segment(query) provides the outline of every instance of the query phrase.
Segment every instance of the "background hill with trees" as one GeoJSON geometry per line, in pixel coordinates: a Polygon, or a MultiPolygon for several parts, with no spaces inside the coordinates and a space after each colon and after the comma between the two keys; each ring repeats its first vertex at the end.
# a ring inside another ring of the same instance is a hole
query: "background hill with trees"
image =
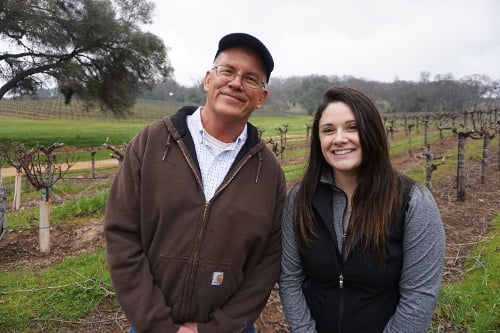
{"type": "MultiPolygon", "coordinates": [[[[63,97],[67,104],[76,98],[84,101],[88,107],[97,106],[117,116],[128,116],[138,98],[178,103],[201,104],[204,99],[202,84],[203,73],[199,73],[199,82],[191,87],[180,86],[173,78],[173,71],[167,54],[168,48],[158,36],[142,30],[150,23],[154,8],[153,1],[131,0],[32,0],[28,1],[4,0],[0,2],[0,40],[4,49],[0,53],[0,98],[27,96],[36,97],[63,97]]],[[[468,110],[497,108],[500,95],[500,81],[476,73],[456,80],[452,74],[433,74],[423,71],[418,82],[395,79],[391,82],[378,82],[350,76],[332,76],[318,75],[283,77],[272,77],[270,84],[271,96],[264,110],[279,114],[299,110],[312,114],[322,93],[331,85],[346,85],[362,90],[375,100],[381,112],[387,113],[406,112],[450,112],[468,110]]]]}

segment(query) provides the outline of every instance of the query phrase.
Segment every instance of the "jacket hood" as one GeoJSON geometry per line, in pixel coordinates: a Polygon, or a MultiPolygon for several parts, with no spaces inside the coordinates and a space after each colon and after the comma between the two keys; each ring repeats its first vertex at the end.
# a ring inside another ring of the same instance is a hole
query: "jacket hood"
{"type": "MultiPolygon", "coordinates": [[[[196,106],[184,106],[178,110],[173,116],[167,116],[163,118],[163,123],[169,133],[166,141],[162,160],[166,159],[168,152],[170,148],[171,140],[177,141],[182,139],[192,157],[197,155],[192,137],[189,132],[187,124],[187,116],[191,115],[200,107],[196,106]]],[[[246,154],[255,155],[259,155],[259,160],[256,181],[258,181],[261,167],[263,159],[261,155],[261,151],[266,148],[266,144],[264,140],[260,139],[257,128],[250,123],[247,123],[247,139],[237,156],[231,167],[232,170],[246,154]]]]}

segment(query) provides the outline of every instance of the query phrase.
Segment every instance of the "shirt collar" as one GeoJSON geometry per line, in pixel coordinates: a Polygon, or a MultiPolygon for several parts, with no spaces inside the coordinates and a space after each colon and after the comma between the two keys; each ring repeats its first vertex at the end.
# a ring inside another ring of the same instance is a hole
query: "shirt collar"
{"type": "MultiPolygon", "coordinates": [[[[191,117],[193,127],[197,134],[198,142],[203,143],[206,135],[209,135],[204,128],[202,123],[201,120],[201,113],[203,109],[204,108],[200,106],[190,117],[191,117]]],[[[248,136],[247,129],[247,124],[245,124],[245,126],[242,131],[233,143],[236,145],[238,145],[243,142],[245,142],[248,136]]]]}

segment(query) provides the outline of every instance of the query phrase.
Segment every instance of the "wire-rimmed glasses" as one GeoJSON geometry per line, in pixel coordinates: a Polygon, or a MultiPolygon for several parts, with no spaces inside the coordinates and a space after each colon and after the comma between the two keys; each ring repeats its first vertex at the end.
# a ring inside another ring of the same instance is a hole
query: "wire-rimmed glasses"
{"type": "Polygon", "coordinates": [[[263,82],[259,76],[252,74],[239,74],[231,67],[226,66],[222,65],[217,65],[212,68],[215,72],[217,76],[224,80],[229,82],[234,80],[237,76],[241,76],[241,81],[243,86],[247,88],[254,89],[258,89],[262,87],[265,87],[265,83],[263,82]]]}

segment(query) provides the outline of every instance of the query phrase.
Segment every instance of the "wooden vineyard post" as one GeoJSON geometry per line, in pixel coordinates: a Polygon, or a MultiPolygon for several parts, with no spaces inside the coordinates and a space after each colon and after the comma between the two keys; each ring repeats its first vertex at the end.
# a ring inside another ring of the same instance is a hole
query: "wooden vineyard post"
{"type": "Polygon", "coordinates": [[[21,199],[22,179],[22,174],[21,170],[16,168],[16,173],[14,183],[14,189],[13,202],[12,206],[15,211],[19,210],[21,205],[21,199]]]}
{"type": "Polygon", "coordinates": [[[50,225],[49,221],[50,215],[50,208],[51,204],[50,197],[50,192],[49,188],[43,187],[41,190],[39,222],[39,236],[40,252],[50,252],[50,225]]]}

